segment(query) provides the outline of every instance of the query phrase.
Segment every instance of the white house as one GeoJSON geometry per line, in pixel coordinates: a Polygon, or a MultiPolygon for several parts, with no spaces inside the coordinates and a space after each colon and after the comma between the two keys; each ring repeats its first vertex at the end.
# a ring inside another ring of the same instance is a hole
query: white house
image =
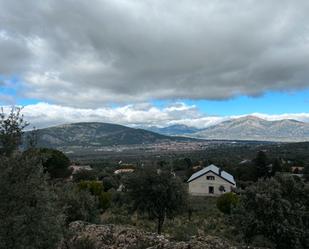
{"type": "Polygon", "coordinates": [[[135,171],[133,168],[121,168],[123,169],[118,169],[114,171],[114,174],[120,174],[127,173],[131,173],[135,171]]]}
{"type": "Polygon", "coordinates": [[[206,167],[195,173],[190,177],[188,181],[189,187],[189,194],[196,196],[217,196],[227,192],[231,192],[233,188],[236,188],[236,183],[232,175],[222,170],[213,164],[206,167]]]}

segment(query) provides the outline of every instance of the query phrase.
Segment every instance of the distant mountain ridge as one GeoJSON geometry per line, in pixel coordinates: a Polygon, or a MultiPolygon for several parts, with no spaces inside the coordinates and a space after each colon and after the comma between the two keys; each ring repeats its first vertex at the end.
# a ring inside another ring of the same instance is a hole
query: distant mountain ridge
{"type": "Polygon", "coordinates": [[[171,137],[145,130],[141,129],[136,129],[116,124],[93,122],[84,122],[80,123],[73,123],[41,129],[37,130],[38,141],[38,145],[44,147],[58,148],[61,147],[96,147],[105,146],[124,145],[145,144],[156,143],[166,141],[186,141],[190,140],[189,138],[171,137]]]}
{"type": "Polygon", "coordinates": [[[183,125],[175,124],[177,125],[173,125],[161,128],[153,126],[144,129],[151,131],[161,134],[170,136],[185,135],[189,135],[193,133],[195,133],[201,130],[197,128],[184,125],[183,125]]]}
{"type": "Polygon", "coordinates": [[[116,124],[93,122],[85,122],[68,124],[41,129],[38,130],[38,145],[44,147],[58,148],[73,147],[96,147],[122,145],[136,145],[169,142],[194,141],[194,139],[217,140],[245,140],[266,141],[289,142],[298,142],[309,141],[309,123],[289,119],[274,121],[269,121],[253,116],[247,116],[245,117],[228,120],[204,129],[200,129],[183,125],[175,125],[163,128],[151,127],[152,131],[141,129],[132,128],[116,124]]]}
{"type": "Polygon", "coordinates": [[[245,116],[245,117],[233,119],[219,123],[219,124],[208,127],[191,135],[194,137],[206,139],[216,139],[239,140],[247,140],[270,141],[292,142],[309,141],[309,123],[306,123],[290,119],[279,120],[275,121],[270,121],[260,118],[253,116],[245,116]]]}

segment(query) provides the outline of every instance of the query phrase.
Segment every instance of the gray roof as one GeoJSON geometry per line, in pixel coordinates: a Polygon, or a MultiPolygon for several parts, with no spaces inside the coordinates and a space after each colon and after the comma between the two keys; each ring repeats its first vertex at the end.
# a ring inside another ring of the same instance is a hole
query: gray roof
{"type": "Polygon", "coordinates": [[[189,182],[196,179],[210,171],[214,173],[229,182],[235,185],[236,183],[233,176],[225,171],[222,170],[220,173],[220,169],[215,165],[212,164],[208,166],[195,173],[189,178],[188,182],[189,182]]]}

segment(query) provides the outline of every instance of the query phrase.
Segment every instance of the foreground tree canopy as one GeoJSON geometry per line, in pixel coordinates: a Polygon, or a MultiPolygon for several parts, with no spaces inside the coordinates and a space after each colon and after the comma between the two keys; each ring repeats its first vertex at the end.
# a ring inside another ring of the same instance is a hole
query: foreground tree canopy
{"type": "Polygon", "coordinates": [[[247,188],[242,194],[240,203],[234,211],[234,222],[243,235],[245,240],[252,243],[255,239],[259,237],[272,244],[278,249],[309,248],[309,185],[304,183],[299,177],[295,177],[288,175],[277,175],[276,177],[259,181],[255,184],[247,188]]]}
{"type": "Polygon", "coordinates": [[[14,153],[13,152],[17,150],[21,143],[22,139],[23,129],[29,125],[26,121],[25,122],[22,114],[21,116],[21,109],[19,108],[12,108],[9,114],[6,114],[2,107],[0,114],[0,155],[6,156],[10,156],[14,153]]]}
{"type": "Polygon", "coordinates": [[[70,176],[72,172],[69,167],[70,165],[70,161],[68,157],[62,152],[58,150],[54,149],[46,148],[39,148],[37,149],[30,149],[24,152],[23,154],[25,155],[29,155],[34,154],[41,159],[45,172],[47,172],[52,179],[57,178],[65,178],[70,176]]]}
{"type": "Polygon", "coordinates": [[[57,198],[51,188],[48,184],[42,166],[37,158],[21,156],[9,157],[0,157],[0,218],[1,222],[0,229],[0,248],[13,249],[54,249],[61,238],[64,218],[61,211],[57,206],[57,198]]]}
{"type": "Polygon", "coordinates": [[[23,130],[27,125],[20,113],[20,109],[12,108],[10,114],[6,115],[2,112],[0,115],[0,202],[0,248],[13,249],[54,249],[62,238],[63,232],[64,217],[62,211],[57,204],[57,197],[52,188],[47,182],[41,160],[37,153],[33,152],[26,154],[17,153],[22,141],[23,130]]]}

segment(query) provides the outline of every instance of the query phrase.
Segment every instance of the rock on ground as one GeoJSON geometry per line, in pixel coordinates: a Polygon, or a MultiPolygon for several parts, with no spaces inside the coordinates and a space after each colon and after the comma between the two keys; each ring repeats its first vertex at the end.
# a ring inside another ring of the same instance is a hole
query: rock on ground
{"type": "Polygon", "coordinates": [[[70,224],[70,230],[73,235],[70,240],[63,243],[59,247],[59,249],[72,249],[68,245],[75,241],[77,242],[86,238],[94,242],[95,249],[245,249],[254,248],[250,247],[239,247],[233,246],[225,240],[214,236],[194,237],[189,241],[185,242],[173,242],[164,237],[164,236],[153,233],[146,232],[129,226],[111,225],[99,225],[91,224],[79,221],[77,221],[70,224]]]}

